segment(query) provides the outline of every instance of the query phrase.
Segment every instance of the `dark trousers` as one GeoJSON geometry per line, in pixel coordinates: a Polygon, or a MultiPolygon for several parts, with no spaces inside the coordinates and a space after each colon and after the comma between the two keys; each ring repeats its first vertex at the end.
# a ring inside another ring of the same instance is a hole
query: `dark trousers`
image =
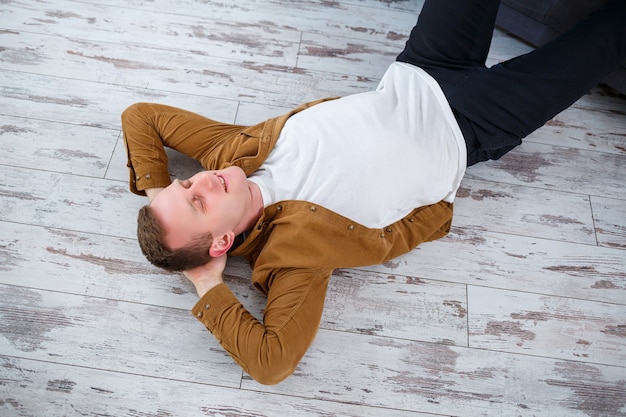
{"type": "Polygon", "coordinates": [[[417,22],[403,51],[396,60],[419,66],[430,74],[440,85],[456,117],[468,147],[468,165],[489,159],[497,159],[519,144],[521,140],[573,103],[599,82],[626,57],[626,0],[617,0],[591,15],[562,36],[531,52],[487,68],[485,64],[492,38],[499,0],[426,0],[417,22]]]}

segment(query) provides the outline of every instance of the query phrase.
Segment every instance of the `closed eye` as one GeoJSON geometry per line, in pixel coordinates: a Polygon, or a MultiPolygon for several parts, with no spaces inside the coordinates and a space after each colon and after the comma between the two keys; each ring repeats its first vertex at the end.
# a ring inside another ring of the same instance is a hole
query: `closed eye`
{"type": "Polygon", "coordinates": [[[197,206],[197,210],[204,212],[205,210],[205,206],[203,201],[201,197],[198,196],[194,196],[193,199],[194,204],[197,206]]]}

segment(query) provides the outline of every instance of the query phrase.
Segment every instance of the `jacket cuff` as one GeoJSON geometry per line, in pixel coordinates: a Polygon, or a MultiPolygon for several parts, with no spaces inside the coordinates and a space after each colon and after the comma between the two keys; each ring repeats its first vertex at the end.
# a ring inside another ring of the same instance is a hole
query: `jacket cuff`
{"type": "Polygon", "coordinates": [[[145,189],[166,187],[172,183],[167,169],[164,170],[161,166],[155,165],[145,165],[138,168],[133,167],[129,167],[129,171],[130,179],[129,177],[130,190],[135,194],[143,196],[146,196],[145,189]]]}
{"type": "Polygon", "coordinates": [[[219,326],[219,321],[226,310],[239,303],[239,301],[226,284],[220,283],[205,294],[196,304],[192,309],[193,314],[221,343],[222,335],[219,326]]]}

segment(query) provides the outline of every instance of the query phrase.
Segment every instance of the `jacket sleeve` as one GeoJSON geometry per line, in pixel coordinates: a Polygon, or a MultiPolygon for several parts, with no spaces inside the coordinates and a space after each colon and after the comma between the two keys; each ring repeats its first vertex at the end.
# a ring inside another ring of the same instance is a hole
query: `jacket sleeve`
{"type": "Polygon", "coordinates": [[[273,146],[286,120],[293,114],[332,98],[327,98],[304,104],[285,114],[253,126],[245,126],[220,122],[183,109],[155,103],[137,103],[130,106],[123,112],[121,117],[123,134],[127,152],[131,192],[145,196],[145,189],[168,186],[171,181],[168,170],[168,160],[165,147],[171,148],[199,161],[205,169],[220,169],[235,164],[241,167],[248,175],[258,169],[273,146]]]}
{"type": "Polygon", "coordinates": [[[129,170],[129,184],[131,192],[143,196],[147,195],[144,190],[149,188],[166,187],[171,181],[168,170],[168,159],[164,148],[164,144],[156,124],[147,112],[149,104],[145,103],[137,103],[127,108],[122,114],[121,118],[123,135],[127,153],[127,166],[129,170]]]}
{"type": "Polygon", "coordinates": [[[266,385],[277,384],[292,374],[316,336],[320,322],[331,269],[282,269],[273,273],[273,277],[262,322],[253,317],[241,304],[225,284],[218,285],[202,297],[192,310],[194,314],[216,338],[222,346],[249,375],[258,382],[266,385]]]}
{"type": "Polygon", "coordinates": [[[130,189],[134,194],[144,195],[147,188],[166,187],[171,181],[168,170],[168,160],[165,147],[174,149],[201,162],[205,169],[217,169],[230,162],[237,156],[255,155],[258,151],[257,141],[251,139],[243,146],[233,146],[233,138],[252,127],[219,122],[186,110],[156,103],[137,103],[127,108],[122,114],[122,129],[128,157],[127,165],[130,172],[130,189]]]}

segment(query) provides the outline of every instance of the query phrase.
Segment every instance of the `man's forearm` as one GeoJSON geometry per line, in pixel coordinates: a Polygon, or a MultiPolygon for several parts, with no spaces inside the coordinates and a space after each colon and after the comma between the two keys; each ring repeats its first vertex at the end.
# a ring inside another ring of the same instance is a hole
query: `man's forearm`
{"type": "Polygon", "coordinates": [[[262,322],[252,316],[238,300],[226,285],[216,285],[201,298],[192,310],[196,318],[201,321],[239,365],[254,379],[263,384],[275,384],[290,376],[316,336],[321,318],[328,282],[332,270],[304,269],[286,268],[288,269],[273,271],[274,280],[269,292],[262,322]]]}

